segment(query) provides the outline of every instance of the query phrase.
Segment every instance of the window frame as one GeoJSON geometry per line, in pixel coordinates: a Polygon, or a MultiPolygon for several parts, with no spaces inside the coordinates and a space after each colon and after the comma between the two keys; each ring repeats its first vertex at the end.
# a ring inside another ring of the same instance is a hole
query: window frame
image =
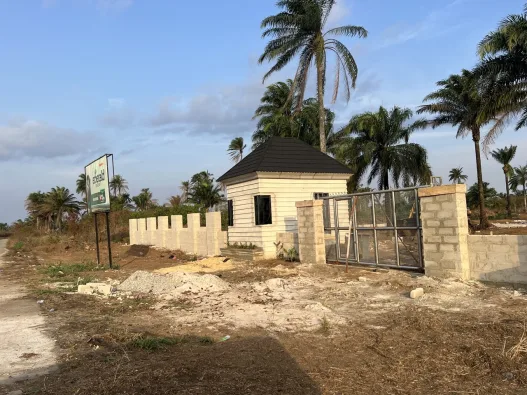
{"type": "Polygon", "coordinates": [[[227,202],[228,221],[227,226],[229,227],[233,227],[234,225],[234,218],[233,201],[234,200],[231,199],[227,200],[227,202]]]}
{"type": "Polygon", "coordinates": [[[253,198],[254,216],[254,220],[255,226],[262,226],[271,225],[273,224],[272,205],[272,196],[270,195],[254,195],[253,198]],[[259,202],[257,201],[262,198],[268,198],[269,202],[269,211],[268,218],[269,222],[262,223],[261,224],[259,220],[263,215],[259,215],[259,208],[261,207],[259,202]]]}
{"type": "Polygon", "coordinates": [[[328,199],[320,199],[323,198],[328,197],[331,195],[329,193],[325,192],[314,192],[313,195],[314,200],[323,200],[323,220],[324,226],[326,229],[331,227],[331,219],[330,214],[331,216],[329,201],[328,199]]]}

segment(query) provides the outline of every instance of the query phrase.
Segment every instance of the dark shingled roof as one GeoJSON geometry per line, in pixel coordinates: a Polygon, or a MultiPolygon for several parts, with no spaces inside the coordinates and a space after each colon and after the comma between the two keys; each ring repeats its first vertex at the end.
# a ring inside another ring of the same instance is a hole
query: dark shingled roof
{"type": "Polygon", "coordinates": [[[287,138],[273,137],[257,148],[219,178],[218,181],[222,181],[239,176],[255,172],[288,172],[311,173],[351,174],[351,170],[336,160],[298,139],[294,138],[287,138]]]}

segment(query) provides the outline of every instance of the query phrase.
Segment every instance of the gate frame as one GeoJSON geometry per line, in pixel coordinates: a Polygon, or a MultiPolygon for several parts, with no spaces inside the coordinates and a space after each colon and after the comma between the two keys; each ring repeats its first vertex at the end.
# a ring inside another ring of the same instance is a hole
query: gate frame
{"type": "MultiPolygon", "coordinates": [[[[350,224],[352,224],[354,257],[350,259],[350,263],[354,264],[378,267],[394,268],[417,271],[424,271],[423,243],[422,226],[420,215],[420,200],[418,194],[418,190],[422,188],[427,188],[428,186],[411,187],[385,190],[381,190],[341,195],[337,195],[318,198],[322,200],[333,200],[333,222],[334,226],[324,227],[325,231],[335,231],[335,240],[336,258],[338,263],[343,263],[347,260],[341,257],[340,244],[340,232],[347,229],[339,226],[338,205],[338,201],[348,201],[356,197],[367,196],[371,197],[372,227],[357,227],[357,210],[355,209],[350,219],[350,224]],[[415,196],[415,210],[416,226],[408,227],[397,226],[397,217],[395,199],[395,193],[399,192],[412,191],[413,189],[415,196]],[[417,234],[418,255],[417,260],[418,266],[412,266],[400,265],[399,240],[398,230],[415,230],[417,234]],[[379,264],[379,259],[377,235],[377,230],[394,230],[395,245],[396,265],[386,264],[379,264]],[[374,195],[380,195],[383,194],[391,194],[392,209],[393,217],[388,219],[392,226],[385,226],[379,229],[376,223],[375,204],[374,195]],[[359,241],[358,239],[359,231],[373,231],[375,256],[375,263],[361,262],[359,250],[359,241]]],[[[331,217],[328,224],[331,225],[331,217]]]]}

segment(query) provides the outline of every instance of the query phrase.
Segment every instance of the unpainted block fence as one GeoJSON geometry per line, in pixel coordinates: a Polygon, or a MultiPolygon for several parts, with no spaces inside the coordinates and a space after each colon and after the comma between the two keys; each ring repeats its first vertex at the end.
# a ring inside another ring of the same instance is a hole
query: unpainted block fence
{"type": "Polygon", "coordinates": [[[171,226],[169,226],[169,217],[165,216],[135,219],[129,219],[130,237],[130,244],[149,245],[169,249],[178,249],[190,254],[205,256],[212,256],[220,254],[220,249],[226,245],[227,239],[227,232],[221,230],[221,214],[217,212],[206,213],[206,227],[200,227],[200,213],[187,214],[187,227],[183,227],[183,217],[180,215],[172,215],[170,219],[171,226]]]}

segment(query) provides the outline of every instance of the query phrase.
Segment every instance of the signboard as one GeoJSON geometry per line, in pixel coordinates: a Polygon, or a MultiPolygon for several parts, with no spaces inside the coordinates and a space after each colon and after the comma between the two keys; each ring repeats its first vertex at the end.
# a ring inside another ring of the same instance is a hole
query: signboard
{"type": "Polygon", "coordinates": [[[86,185],[86,192],[88,209],[88,213],[93,213],[110,212],[110,195],[109,184],[108,161],[108,156],[105,155],[85,167],[86,185]]]}

